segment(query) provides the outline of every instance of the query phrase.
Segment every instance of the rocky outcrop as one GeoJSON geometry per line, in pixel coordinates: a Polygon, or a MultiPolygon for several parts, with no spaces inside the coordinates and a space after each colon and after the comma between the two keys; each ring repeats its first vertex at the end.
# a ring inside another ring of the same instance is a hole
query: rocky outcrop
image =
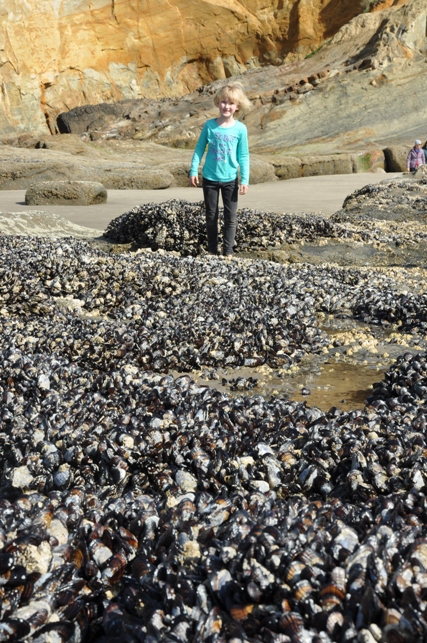
{"type": "Polygon", "coordinates": [[[425,183],[424,177],[422,172],[416,177],[408,173],[401,178],[386,179],[375,185],[367,185],[347,197],[343,204],[343,208],[332,216],[331,220],[335,222],[359,222],[376,220],[381,221],[391,221],[400,223],[415,222],[421,223],[425,226],[427,222],[427,187],[425,183]]]}
{"type": "Polygon", "coordinates": [[[302,176],[306,177],[309,176],[329,175],[340,174],[351,174],[354,170],[354,165],[352,157],[350,154],[343,154],[341,155],[317,156],[302,157],[302,176]]]}
{"type": "MultiPolygon", "coordinates": [[[[425,34],[427,19],[427,6],[425,0],[410,0],[405,3],[393,3],[388,9],[359,15],[347,24],[312,57],[280,66],[251,70],[239,77],[253,101],[254,109],[243,118],[249,131],[251,152],[270,154],[284,152],[299,159],[303,156],[324,156],[333,153],[364,153],[368,150],[380,150],[376,166],[385,169],[381,150],[392,145],[409,145],[418,137],[424,140],[424,112],[427,101],[426,65],[425,60],[427,49],[425,34]]],[[[125,101],[117,105],[121,115],[109,117],[104,106],[91,106],[90,126],[82,107],[63,115],[63,122],[73,131],[93,139],[129,138],[146,141],[150,140],[168,146],[193,148],[205,119],[217,114],[212,102],[213,94],[222,81],[217,81],[179,99],[164,99],[160,101],[125,101]]],[[[359,159],[366,166],[371,167],[375,161],[359,159]]]]}
{"type": "Polygon", "coordinates": [[[299,59],[318,47],[363,10],[389,5],[391,0],[379,4],[373,0],[341,0],[336,2],[321,0],[287,0],[281,3],[270,0],[222,0],[216,3],[205,0],[190,0],[130,2],[126,0],[76,0],[59,2],[55,0],[27,1],[3,0],[0,9],[0,58],[1,74],[0,131],[5,132],[20,131],[55,132],[57,115],[76,106],[148,97],[180,96],[216,79],[223,79],[260,66],[281,64],[287,60],[299,59]]]}
{"type": "Polygon", "coordinates": [[[246,122],[251,132],[252,149],[262,152],[273,151],[280,147],[298,155],[309,147],[311,153],[326,154],[332,151],[359,150],[363,147],[383,148],[391,144],[408,144],[418,137],[422,139],[425,126],[425,107],[427,103],[426,66],[427,41],[425,37],[427,18],[427,6],[425,0],[411,0],[406,4],[376,13],[357,16],[337,33],[313,58],[279,68],[256,84],[261,96],[256,108],[248,115],[246,122]]]}
{"type": "Polygon", "coordinates": [[[406,171],[406,163],[409,150],[409,145],[408,147],[402,146],[393,146],[387,147],[384,151],[385,157],[386,159],[387,169],[392,172],[406,171]]]}
{"type": "Polygon", "coordinates": [[[53,181],[39,182],[32,184],[25,194],[25,205],[46,205],[50,204],[63,205],[90,205],[107,203],[107,190],[101,183],[90,181],[70,181],[53,181]]]}
{"type": "Polygon", "coordinates": [[[32,184],[47,181],[94,181],[102,184],[107,189],[164,189],[174,184],[174,177],[168,168],[166,152],[162,157],[157,150],[157,162],[154,166],[148,161],[153,155],[153,146],[149,144],[144,148],[146,156],[144,161],[137,150],[133,155],[117,155],[115,158],[113,153],[105,153],[89,148],[87,154],[67,154],[65,142],[62,150],[41,148],[35,149],[24,149],[7,146],[0,146],[0,189],[28,189],[32,184]]]}
{"type": "MultiPolygon", "coordinates": [[[[85,142],[75,135],[59,135],[36,138],[27,138],[20,141],[23,148],[0,144],[0,190],[31,189],[37,199],[42,198],[38,186],[62,186],[61,190],[71,185],[81,185],[85,182],[97,182],[107,189],[164,189],[170,187],[187,187],[192,151],[185,149],[175,149],[144,141],[126,140],[102,140],[85,142]]],[[[375,169],[376,165],[369,165],[372,159],[376,164],[378,156],[368,152],[361,155],[340,154],[323,156],[305,156],[297,157],[281,155],[265,156],[251,154],[250,183],[254,184],[312,175],[350,173],[375,169]]],[[[42,204],[40,200],[33,200],[32,204],[42,204]]]]}

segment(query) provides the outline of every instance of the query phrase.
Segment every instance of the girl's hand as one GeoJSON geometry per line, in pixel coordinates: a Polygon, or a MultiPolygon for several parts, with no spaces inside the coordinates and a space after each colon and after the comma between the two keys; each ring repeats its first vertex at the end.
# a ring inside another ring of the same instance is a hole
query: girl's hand
{"type": "Polygon", "coordinates": [[[245,195],[248,191],[248,185],[242,184],[241,186],[240,184],[239,193],[241,195],[245,195]]]}
{"type": "Polygon", "coordinates": [[[194,187],[198,187],[199,183],[199,181],[198,176],[190,176],[189,179],[190,186],[194,187]]]}

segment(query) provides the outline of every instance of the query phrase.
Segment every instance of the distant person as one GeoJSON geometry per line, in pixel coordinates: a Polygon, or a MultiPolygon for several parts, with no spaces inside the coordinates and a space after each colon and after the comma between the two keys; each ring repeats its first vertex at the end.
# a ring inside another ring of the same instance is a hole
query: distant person
{"type": "Polygon", "coordinates": [[[424,151],[425,161],[425,165],[427,162],[427,140],[422,147],[422,150],[424,151]]]}
{"type": "Polygon", "coordinates": [[[422,144],[421,140],[417,139],[414,144],[413,148],[409,151],[406,164],[408,172],[415,172],[418,168],[426,163],[426,158],[423,150],[421,146],[422,144]]]}
{"type": "Polygon", "coordinates": [[[223,253],[225,257],[232,257],[237,223],[237,214],[238,194],[243,195],[247,194],[249,183],[249,155],[247,129],[245,125],[234,119],[237,112],[251,108],[251,103],[239,82],[230,82],[218,90],[214,97],[214,103],[219,109],[219,117],[205,121],[193,155],[189,177],[190,186],[197,187],[199,183],[198,170],[207,146],[207,153],[202,173],[203,177],[202,183],[206,213],[206,225],[209,253],[218,255],[218,224],[219,194],[221,193],[224,210],[223,253]],[[240,188],[238,182],[238,172],[240,168],[240,188]]]}

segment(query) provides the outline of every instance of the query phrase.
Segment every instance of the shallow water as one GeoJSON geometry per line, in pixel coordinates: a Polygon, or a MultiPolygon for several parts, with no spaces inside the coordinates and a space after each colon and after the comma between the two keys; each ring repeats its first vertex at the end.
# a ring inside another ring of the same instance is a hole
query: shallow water
{"type": "Polygon", "coordinates": [[[315,406],[326,412],[333,407],[346,411],[364,408],[375,384],[383,379],[385,373],[398,356],[406,352],[415,353],[426,348],[426,340],[418,336],[402,334],[395,328],[370,327],[351,318],[340,318],[328,317],[322,321],[321,328],[330,335],[331,343],[329,349],[320,355],[307,355],[298,367],[290,370],[275,370],[263,365],[255,368],[242,367],[231,369],[205,369],[191,373],[191,377],[201,384],[212,387],[233,396],[244,395],[261,395],[268,399],[272,396],[280,395],[296,401],[305,401],[308,406],[315,406]]]}
{"type": "Polygon", "coordinates": [[[300,390],[294,390],[292,397],[298,401],[306,400],[310,406],[316,406],[324,411],[328,411],[333,406],[343,410],[362,409],[366,404],[367,397],[372,394],[372,385],[382,379],[386,369],[340,362],[327,362],[321,367],[319,376],[314,378],[313,382],[306,383],[311,395],[303,395],[300,390]]]}
{"type": "Polygon", "coordinates": [[[412,247],[395,245],[395,243],[385,243],[378,245],[366,242],[331,240],[324,239],[311,242],[307,241],[285,245],[280,247],[257,251],[239,253],[243,257],[268,260],[280,263],[306,263],[314,265],[331,264],[346,267],[378,267],[382,268],[401,267],[408,268],[425,267],[427,255],[427,244],[419,239],[412,247]]]}
{"type": "Polygon", "coordinates": [[[400,247],[393,244],[383,244],[379,247],[366,243],[332,241],[327,243],[321,242],[305,243],[298,248],[301,261],[313,264],[326,263],[331,263],[343,266],[366,267],[370,266],[385,267],[399,266],[408,268],[413,267],[424,267],[426,262],[427,248],[425,243],[419,242],[412,247],[400,247]]]}
{"type": "Polygon", "coordinates": [[[282,373],[262,367],[257,369],[242,368],[231,371],[224,371],[220,369],[216,372],[220,379],[211,379],[207,372],[191,372],[191,377],[200,383],[209,386],[233,396],[244,395],[261,395],[267,399],[275,395],[280,395],[298,401],[306,401],[307,405],[317,407],[324,411],[328,411],[333,406],[343,410],[362,409],[366,404],[367,397],[372,393],[372,385],[381,380],[387,367],[381,366],[354,364],[330,360],[320,365],[314,363],[311,368],[307,365],[303,366],[295,373],[282,373]],[[256,386],[246,389],[244,381],[250,378],[257,381],[256,386]]]}
{"type": "Polygon", "coordinates": [[[311,263],[315,263],[327,261],[341,265],[354,265],[363,266],[371,264],[374,256],[378,253],[377,249],[371,245],[367,244],[343,243],[336,242],[336,243],[331,242],[326,244],[312,243],[305,243],[300,249],[301,257],[303,261],[307,261],[311,263]]]}

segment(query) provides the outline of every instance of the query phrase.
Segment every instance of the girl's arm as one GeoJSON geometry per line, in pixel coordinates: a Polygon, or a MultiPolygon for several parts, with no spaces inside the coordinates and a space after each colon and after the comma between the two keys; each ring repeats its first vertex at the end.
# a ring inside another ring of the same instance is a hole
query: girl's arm
{"type": "Polygon", "coordinates": [[[198,169],[204,154],[208,140],[208,134],[207,123],[205,123],[203,127],[200,135],[193,155],[189,174],[190,178],[190,184],[194,186],[198,185],[198,169]]]}
{"type": "Polygon", "coordinates": [[[240,168],[241,179],[241,183],[239,193],[242,194],[246,194],[249,184],[249,153],[247,131],[246,126],[243,126],[240,139],[238,144],[237,151],[237,158],[240,168]]]}

